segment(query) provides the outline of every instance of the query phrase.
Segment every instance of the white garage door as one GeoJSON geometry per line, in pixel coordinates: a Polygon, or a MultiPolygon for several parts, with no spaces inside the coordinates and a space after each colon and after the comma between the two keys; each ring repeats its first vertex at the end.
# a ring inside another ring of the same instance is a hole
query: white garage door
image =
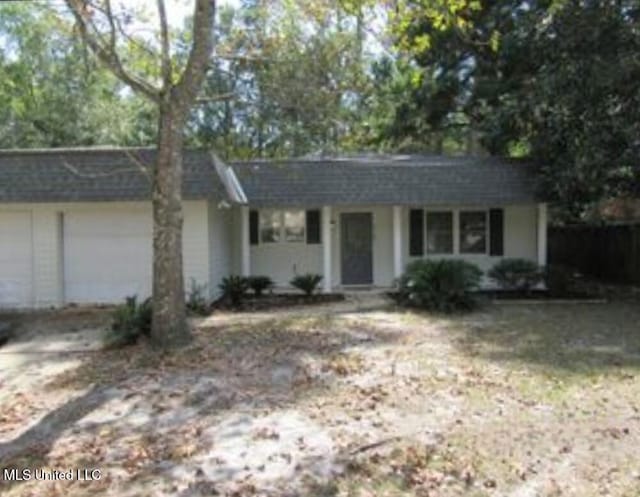
{"type": "Polygon", "coordinates": [[[64,213],[64,281],[65,301],[77,303],[115,303],[123,301],[126,296],[136,295],[141,299],[151,295],[152,255],[152,227],[150,210],[114,209],[68,212],[64,213]]]}
{"type": "Polygon", "coordinates": [[[0,306],[7,307],[20,307],[30,305],[32,300],[32,251],[31,218],[30,212],[0,212],[0,306]]]}

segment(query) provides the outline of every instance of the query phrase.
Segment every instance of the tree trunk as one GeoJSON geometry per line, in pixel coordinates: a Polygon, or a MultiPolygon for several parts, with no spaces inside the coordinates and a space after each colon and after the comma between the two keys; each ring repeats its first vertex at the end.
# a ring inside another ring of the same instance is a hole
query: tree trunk
{"type": "Polygon", "coordinates": [[[184,113],[175,108],[180,107],[168,99],[160,105],[158,148],[153,180],[153,189],[152,200],[154,225],[153,230],[153,311],[151,336],[155,345],[165,348],[181,345],[189,341],[191,337],[186,318],[182,249],[183,212],[182,207],[182,177],[183,131],[185,122],[184,113]]]}

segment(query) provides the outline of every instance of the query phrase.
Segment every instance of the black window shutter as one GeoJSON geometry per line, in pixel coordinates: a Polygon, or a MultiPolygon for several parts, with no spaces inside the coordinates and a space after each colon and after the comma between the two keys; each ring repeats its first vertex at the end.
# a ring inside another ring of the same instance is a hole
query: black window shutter
{"type": "Polygon", "coordinates": [[[259,241],[259,214],[257,210],[251,210],[249,214],[249,236],[251,245],[258,245],[259,241]]]}
{"type": "Polygon", "coordinates": [[[498,209],[491,209],[489,213],[490,246],[490,256],[502,256],[504,253],[504,213],[503,209],[496,208],[498,209]]]}
{"type": "Polygon", "coordinates": [[[411,209],[409,217],[409,252],[410,256],[422,256],[424,253],[424,211],[421,209],[411,209]]]}
{"type": "Polygon", "coordinates": [[[306,240],[307,244],[321,244],[321,215],[320,210],[306,210],[306,240]]]}

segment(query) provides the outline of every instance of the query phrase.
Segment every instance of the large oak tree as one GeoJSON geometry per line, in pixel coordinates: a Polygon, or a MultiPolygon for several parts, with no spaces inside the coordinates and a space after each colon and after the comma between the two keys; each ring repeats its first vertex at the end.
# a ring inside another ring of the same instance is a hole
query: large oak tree
{"type": "Polygon", "coordinates": [[[182,191],[183,168],[182,160],[185,125],[206,73],[213,47],[213,32],[215,12],[215,0],[195,0],[190,40],[181,39],[182,51],[175,50],[164,0],[156,0],[156,26],[150,30],[133,13],[115,7],[110,0],[65,0],[74,19],[77,33],[101,63],[132,90],[148,99],[157,109],[158,118],[156,159],[152,171],[153,248],[153,301],[152,338],[154,343],[162,347],[176,346],[189,341],[190,333],[186,318],[182,252],[182,228],[183,224],[182,191]]]}

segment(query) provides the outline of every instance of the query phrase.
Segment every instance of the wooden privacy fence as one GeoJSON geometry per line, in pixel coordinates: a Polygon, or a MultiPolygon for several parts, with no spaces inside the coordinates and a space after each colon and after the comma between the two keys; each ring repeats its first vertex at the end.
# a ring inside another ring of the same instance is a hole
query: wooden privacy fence
{"type": "Polygon", "coordinates": [[[572,267],[587,275],[595,277],[603,281],[621,283],[640,284],[640,222],[631,224],[595,225],[573,225],[549,228],[548,239],[548,260],[550,264],[557,264],[572,267]]]}

